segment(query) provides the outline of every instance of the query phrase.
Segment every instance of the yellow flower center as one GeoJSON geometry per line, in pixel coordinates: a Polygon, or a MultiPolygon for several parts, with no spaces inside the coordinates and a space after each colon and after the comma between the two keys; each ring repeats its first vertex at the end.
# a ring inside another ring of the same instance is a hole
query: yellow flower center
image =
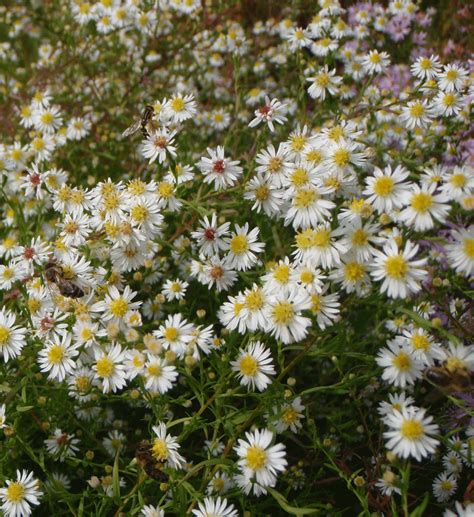
{"type": "Polygon", "coordinates": [[[257,446],[253,446],[248,448],[246,455],[246,459],[247,465],[250,469],[255,470],[259,470],[265,466],[267,459],[267,455],[264,449],[257,446]]]}
{"type": "Polygon", "coordinates": [[[10,330],[6,327],[4,326],[0,326],[0,346],[3,346],[7,344],[11,334],[10,330]]]}
{"type": "Polygon", "coordinates": [[[62,360],[64,356],[64,349],[61,345],[57,344],[51,347],[48,353],[48,359],[51,363],[55,364],[59,364],[62,360]]]}
{"type": "Polygon", "coordinates": [[[344,271],[345,279],[350,282],[357,282],[363,279],[365,271],[364,265],[356,262],[346,263],[344,271]]]}
{"type": "Polygon", "coordinates": [[[163,462],[167,460],[168,458],[169,453],[167,445],[165,441],[161,439],[157,438],[154,441],[152,448],[152,454],[154,458],[158,461],[163,462]]]}
{"type": "Polygon", "coordinates": [[[453,81],[458,77],[458,73],[456,70],[452,69],[446,73],[446,77],[449,81],[453,81]]]}
{"type": "Polygon", "coordinates": [[[273,157],[269,159],[267,167],[268,171],[273,172],[271,173],[277,172],[279,171],[282,165],[282,159],[278,157],[273,157]]]}
{"type": "Polygon", "coordinates": [[[167,327],[164,332],[164,336],[166,340],[172,342],[176,340],[178,336],[178,330],[174,327],[167,327]]]}
{"type": "Polygon", "coordinates": [[[256,311],[262,308],[264,300],[263,293],[259,290],[254,290],[247,294],[245,298],[245,306],[251,311],[256,311]]]}
{"type": "Polygon", "coordinates": [[[313,242],[314,246],[320,247],[323,248],[329,247],[331,238],[331,230],[329,229],[324,228],[316,231],[315,232],[313,236],[313,242]]]}
{"type": "Polygon", "coordinates": [[[267,200],[269,196],[269,192],[270,192],[267,186],[263,185],[258,187],[254,190],[254,191],[256,199],[263,202],[267,200]]]}
{"type": "Polygon", "coordinates": [[[185,107],[185,102],[181,97],[177,97],[172,100],[170,104],[173,111],[179,112],[183,110],[185,107]]]}
{"type": "Polygon", "coordinates": [[[128,303],[124,298],[120,297],[116,299],[111,301],[109,305],[109,309],[112,315],[119,318],[123,318],[128,310],[128,303]]]}
{"type": "Polygon", "coordinates": [[[302,186],[303,185],[307,183],[309,179],[309,175],[307,170],[303,168],[297,168],[292,172],[291,177],[291,183],[296,187],[302,186]]]}
{"type": "Polygon", "coordinates": [[[301,272],[300,277],[300,281],[305,284],[309,284],[313,281],[314,277],[313,273],[312,272],[308,270],[305,270],[301,272]]]}
{"type": "Polygon", "coordinates": [[[115,367],[113,362],[109,357],[105,356],[97,360],[96,366],[97,374],[101,377],[106,378],[112,375],[113,372],[115,367]]]}
{"type": "MultiPolygon", "coordinates": [[[[93,337],[93,333],[91,329],[87,327],[81,330],[80,336],[83,341],[87,341],[91,339],[93,337]]],[[[77,314],[77,311],[76,312],[77,314]]]]}
{"type": "Polygon", "coordinates": [[[5,280],[9,280],[13,277],[14,273],[13,269],[11,268],[6,267],[4,270],[2,275],[5,280]]]}
{"type": "Polygon", "coordinates": [[[234,304],[233,309],[234,315],[236,315],[237,316],[245,306],[245,304],[237,302],[235,303],[234,304]]]}
{"type": "Polygon", "coordinates": [[[287,283],[289,280],[290,273],[290,269],[288,265],[284,264],[281,265],[276,267],[274,271],[273,272],[273,277],[279,282],[283,284],[287,283]]]}
{"type": "Polygon", "coordinates": [[[356,230],[355,230],[352,236],[351,241],[352,245],[355,246],[364,246],[368,244],[368,236],[367,231],[366,233],[364,229],[360,228],[356,230]]]}
{"type": "Polygon", "coordinates": [[[420,439],[424,434],[424,429],[422,423],[418,421],[414,420],[405,420],[401,426],[400,431],[403,437],[408,440],[414,441],[420,439]]]}
{"type": "Polygon", "coordinates": [[[288,324],[294,317],[294,311],[293,306],[290,302],[286,301],[281,301],[276,303],[272,310],[273,319],[276,323],[284,325],[288,324]]]}
{"type": "Polygon", "coordinates": [[[465,186],[467,179],[466,181],[466,176],[463,174],[453,174],[450,179],[450,183],[455,187],[457,188],[461,188],[465,186]]]}
{"type": "Polygon", "coordinates": [[[392,360],[392,364],[398,369],[402,371],[405,371],[409,369],[411,365],[411,361],[410,358],[405,352],[401,351],[392,360]]]}
{"type": "Polygon", "coordinates": [[[314,164],[320,163],[321,162],[323,157],[321,152],[315,149],[312,149],[306,153],[306,159],[308,162],[312,162],[314,164]]]}
{"type": "Polygon", "coordinates": [[[314,238],[315,234],[315,231],[309,228],[297,234],[295,239],[297,247],[302,250],[311,248],[313,245],[314,238]]]}
{"type": "Polygon", "coordinates": [[[299,189],[296,194],[293,202],[295,207],[301,209],[306,208],[317,200],[318,197],[316,193],[313,189],[299,189]]]}
{"type": "Polygon", "coordinates": [[[420,193],[414,194],[411,198],[411,206],[416,212],[423,213],[427,212],[430,207],[432,206],[433,202],[433,196],[428,193],[422,192],[418,192],[420,193]]]}
{"type": "Polygon", "coordinates": [[[388,276],[394,279],[399,280],[405,278],[408,271],[408,266],[406,260],[400,255],[395,255],[387,258],[385,262],[385,270],[388,276]]]}
{"type": "Polygon", "coordinates": [[[148,219],[149,215],[149,210],[143,205],[135,205],[131,210],[131,215],[132,219],[133,219],[139,223],[143,223],[144,222],[148,219]]]}
{"type": "Polygon", "coordinates": [[[46,112],[41,115],[41,120],[44,124],[49,125],[53,122],[54,118],[53,114],[50,112],[46,112]]]}
{"type": "Polygon", "coordinates": [[[301,151],[304,147],[307,141],[307,137],[303,135],[294,135],[291,139],[291,145],[294,151],[301,151]]]}
{"type": "Polygon", "coordinates": [[[466,368],[466,364],[462,359],[453,356],[448,358],[445,363],[446,368],[451,372],[453,372],[457,370],[466,368]]]}
{"type": "Polygon", "coordinates": [[[383,176],[377,178],[373,185],[373,189],[376,195],[381,197],[385,197],[392,193],[395,184],[394,180],[390,177],[383,176]]]}
{"type": "Polygon", "coordinates": [[[463,250],[469,259],[474,260],[474,238],[466,238],[463,242],[463,250]]]}
{"type": "Polygon", "coordinates": [[[230,249],[234,255],[240,255],[245,253],[248,249],[248,241],[246,236],[244,235],[237,235],[232,238],[232,239],[230,243],[230,249]]]}
{"type": "Polygon", "coordinates": [[[298,414],[296,410],[292,407],[288,407],[283,410],[281,418],[282,420],[285,424],[291,424],[297,421],[298,419],[298,414]]]}
{"type": "Polygon", "coordinates": [[[11,482],[6,491],[6,496],[7,502],[18,503],[23,500],[25,492],[24,486],[17,482],[11,482]]]}
{"type": "Polygon", "coordinates": [[[423,335],[417,334],[413,336],[412,335],[411,342],[413,348],[417,350],[421,349],[425,351],[427,351],[430,347],[430,343],[427,337],[423,335]]]}
{"type": "Polygon", "coordinates": [[[317,294],[312,294],[311,297],[311,312],[314,314],[316,314],[320,312],[321,308],[321,299],[319,295],[317,294]]]}
{"type": "Polygon", "coordinates": [[[44,139],[40,137],[36,137],[32,142],[32,146],[36,151],[40,151],[44,149],[45,146],[44,139]]]}
{"type": "Polygon", "coordinates": [[[79,377],[76,377],[74,383],[75,381],[76,390],[83,393],[89,390],[90,386],[90,381],[88,377],[84,376],[78,376],[79,377]]]}
{"type": "Polygon", "coordinates": [[[336,150],[333,155],[333,162],[339,167],[346,167],[350,160],[350,154],[348,150],[346,149],[341,148],[341,149],[336,150]]]}
{"type": "Polygon", "coordinates": [[[423,105],[419,102],[415,102],[409,109],[410,115],[414,118],[418,118],[422,117],[425,111],[425,109],[423,105]]]}
{"type": "Polygon", "coordinates": [[[319,87],[323,88],[327,86],[329,84],[330,80],[329,75],[326,73],[321,73],[316,77],[315,82],[319,87]]]}
{"type": "Polygon", "coordinates": [[[162,368],[158,365],[157,364],[153,364],[149,366],[148,365],[147,371],[150,376],[158,377],[161,376],[162,372],[162,368]]]}
{"type": "Polygon", "coordinates": [[[174,191],[174,187],[171,183],[165,182],[161,182],[158,187],[158,192],[160,196],[161,197],[167,199],[171,197],[172,197],[174,191]]]}
{"type": "Polygon", "coordinates": [[[258,364],[254,357],[248,354],[240,360],[239,364],[240,372],[244,375],[254,377],[258,370],[258,364]]]}

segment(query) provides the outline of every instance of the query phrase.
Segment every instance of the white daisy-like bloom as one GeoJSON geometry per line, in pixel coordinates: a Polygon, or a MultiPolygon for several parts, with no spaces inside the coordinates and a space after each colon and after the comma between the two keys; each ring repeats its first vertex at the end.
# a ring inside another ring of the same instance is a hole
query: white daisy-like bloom
{"type": "Polygon", "coordinates": [[[197,242],[200,248],[200,252],[207,257],[211,257],[216,254],[225,249],[224,237],[228,236],[230,223],[226,222],[218,226],[217,216],[214,212],[210,219],[206,216],[200,221],[200,228],[197,230],[192,232],[191,235],[197,242]]]}
{"type": "Polygon", "coordinates": [[[342,236],[341,243],[349,252],[353,254],[357,260],[364,262],[370,260],[373,254],[375,249],[372,244],[377,244],[381,242],[381,240],[378,236],[380,229],[379,225],[371,223],[365,223],[359,218],[358,218],[341,226],[336,230],[335,235],[342,236]]]}
{"type": "Polygon", "coordinates": [[[290,281],[303,287],[310,293],[318,293],[322,292],[323,285],[322,281],[327,277],[322,274],[320,269],[316,268],[311,262],[304,262],[299,264],[292,270],[290,270],[290,281]]]}
{"type": "Polygon", "coordinates": [[[20,355],[23,348],[26,344],[26,338],[27,330],[15,324],[16,318],[15,314],[3,307],[0,312],[0,352],[3,356],[3,360],[6,362],[20,355]]]}
{"type": "Polygon", "coordinates": [[[402,108],[399,118],[400,121],[403,122],[408,129],[412,130],[416,128],[424,128],[428,127],[434,114],[431,106],[426,99],[424,100],[417,100],[408,102],[406,106],[402,108]]]}
{"type": "Polygon", "coordinates": [[[441,64],[438,55],[431,55],[430,57],[424,56],[420,56],[411,66],[411,71],[414,76],[419,79],[424,80],[430,80],[434,79],[438,77],[441,70],[441,64]]]}
{"type": "Polygon", "coordinates": [[[163,128],[152,131],[147,139],[143,143],[143,147],[142,151],[145,158],[149,158],[149,163],[153,162],[158,158],[159,164],[164,163],[168,154],[174,158],[177,156],[176,151],[176,147],[173,145],[177,130],[170,131],[168,128],[164,127],[163,128]]]}
{"type": "Polygon", "coordinates": [[[254,202],[252,209],[259,213],[263,210],[266,215],[270,217],[275,217],[280,215],[283,203],[283,191],[275,186],[267,176],[267,178],[260,174],[256,174],[246,185],[246,190],[243,198],[254,202]]]}
{"type": "Polygon", "coordinates": [[[197,112],[196,103],[192,94],[189,94],[183,97],[182,93],[177,93],[171,97],[168,101],[166,101],[162,109],[163,111],[163,116],[171,120],[172,123],[177,124],[182,122],[195,116],[197,112]]]}
{"type": "Polygon", "coordinates": [[[397,243],[394,239],[389,239],[383,248],[383,251],[375,250],[373,269],[370,273],[376,281],[382,281],[381,290],[382,293],[386,292],[390,298],[406,298],[412,293],[418,292],[421,288],[421,283],[426,277],[428,273],[423,267],[427,262],[427,258],[414,260],[420,246],[412,244],[408,239],[403,250],[399,250],[397,243]]]}
{"type": "Polygon", "coordinates": [[[111,285],[103,301],[100,301],[94,304],[90,309],[94,312],[102,312],[101,319],[106,322],[110,320],[117,323],[121,322],[125,317],[128,311],[138,309],[142,302],[140,301],[132,301],[138,293],[131,290],[127,284],[122,294],[114,285],[111,285]]]}
{"type": "Polygon", "coordinates": [[[265,309],[268,296],[266,290],[254,283],[250,288],[247,288],[241,296],[244,307],[243,305],[241,316],[241,324],[239,328],[239,332],[243,333],[250,331],[255,331],[258,329],[262,329],[266,326],[265,313],[265,309]]]}
{"type": "Polygon", "coordinates": [[[345,254],[348,250],[341,242],[334,239],[337,232],[332,230],[330,224],[322,224],[314,228],[309,228],[300,232],[296,236],[296,249],[293,253],[296,262],[309,262],[315,266],[321,266],[326,269],[338,265],[341,261],[340,257],[345,254]]]}
{"type": "Polygon", "coordinates": [[[165,517],[165,512],[157,506],[156,507],[151,505],[146,505],[141,508],[140,515],[142,517],[165,517]]]}
{"type": "Polygon", "coordinates": [[[401,495],[401,488],[396,484],[401,485],[400,479],[398,478],[396,474],[389,469],[384,472],[382,479],[381,477],[375,485],[380,491],[384,495],[390,496],[394,493],[401,495]]]}
{"type": "Polygon", "coordinates": [[[367,162],[367,154],[360,150],[360,144],[349,140],[344,140],[340,141],[331,141],[326,150],[326,158],[318,168],[319,170],[324,171],[329,167],[329,171],[337,175],[337,179],[340,181],[344,180],[344,173],[353,173],[353,166],[364,167],[367,162]]]}
{"type": "Polygon", "coordinates": [[[279,261],[271,267],[271,269],[261,277],[261,280],[264,285],[265,293],[272,294],[279,290],[291,286],[292,278],[294,271],[294,266],[290,261],[289,257],[285,257],[284,259],[279,261]]]}
{"type": "Polygon", "coordinates": [[[0,407],[0,429],[5,428],[6,426],[6,406],[5,404],[1,404],[0,407]]]}
{"type": "Polygon", "coordinates": [[[108,436],[102,440],[102,444],[107,453],[110,457],[114,458],[117,452],[122,449],[122,448],[126,442],[126,438],[124,434],[117,430],[109,431],[108,436]]]}
{"type": "Polygon", "coordinates": [[[451,170],[447,170],[443,176],[443,181],[440,187],[440,191],[444,194],[451,200],[458,200],[465,195],[472,195],[474,191],[474,170],[471,166],[456,167],[451,170]]]}
{"type": "Polygon", "coordinates": [[[324,187],[317,187],[312,184],[289,191],[288,199],[291,204],[286,211],[285,218],[285,225],[291,224],[295,229],[302,228],[314,227],[320,223],[326,222],[331,219],[331,211],[336,205],[331,201],[322,197],[329,194],[330,190],[324,187]]]}
{"type": "Polygon", "coordinates": [[[189,286],[188,282],[177,279],[174,280],[168,279],[163,286],[162,294],[166,297],[167,301],[178,300],[183,299],[186,294],[187,287],[189,286]]]}
{"type": "Polygon", "coordinates": [[[66,214],[63,221],[56,226],[62,230],[60,236],[65,245],[68,246],[78,247],[84,244],[92,230],[90,226],[90,218],[85,214],[78,213],[76,214],[66,214]]]}
{"type": "Polygon", "coordinates": [[[379,352],[376,359],[377,364],[384,369],[382,376],[383,379],[397,387],[405,388],[407,385],[411,385],[415,383],[417,379],[421,378],[425,366],[423,362],[415,357],[412,351],[407,345],[403,345],[395,340],[387,341],[388,348],[382,348],[379,352]]]}
{"type": "Polygon", "coordinates": [[[291,27],[282,34],[283,38],[288,41],[289,47],[291,51],[295,51],[302,48],[310,46],[312,43],[312,39],[311,39],[313,35],[310,29],[304,29],[301,27],[291,27]]]}
{"type": "Polygon", "coordinates": [[[244,226],[234,225],[235,229],[230,236],[224,239],[225,245],[225,250],[227,250],[226,261],[229,266],[239,271],[246,271],[255,265],[258,261],[257,254],[263,251],[265,244],[257,241],[259,234],[259,228],[256,227],[249,231],[249,224],[245,222],[244,226]]]}
{"type": "Polygon", "coordinates": [[[122,351],[120,344],[116,343],[107,346],[105,350],[96,347],[94,351],[95,361],[92,367],[95,373],[94,378],[101,383],[103,393],[115,392],[126,385],[126,374],[123,362],[125,358],[125,351],[122,351]]]}
{"type": "Polygon", "coordinates": [[[448,344],[448,348],[443,350],[444,352],[444,358],[445,366],[450,370],[454,370],[459,367],[464,368],[468,370],[474,370],[474,345],[470,345],[466,346],[462,344],[457,344],[450,342],[448,344]]]}
{"type": "Polygon", "coordinates": [[[283,144],[280,144],[277,150],[270,144],[267,148],[258,153],[255,160],[258,165],[255,169],[257,173],[263,174],[265,178],[269,180],[276,188],[280,188],[287,173],[292,164],[289,158],[289,153],[283,144]]]}
{"type": "Polygon", "coordinates": [[[36,162],[31,164],[30,168],[26,168],[26,174],[23,178],[22,185],[21,185],[24,190],[26,196],[30,198],[43,199],[48,192],[43,188],[47,185],[47,181],[49,173],[49,171],[40,171],[38,167],[38,163],[36,162]]]}
{"type": "Polygon", "coordinates": [[[342,81],[342,77],[336,76],[336,69],[329,70],[328,65],[326,65],[318,71],[315,75],[307,78],[306,80],[312,83],[307,90],[311,98],[324,101],[326,96],[326,92],[334,96],[338,91],[338,87],[342,81]]]}
{"type": "Polygon", "coordinates": [[[288,120],[285,114],[286,105],[282,103],[276,98],[270,100],[269,96],[265,96],[265,105],[254,111],[255,118],[249,123],[249,127],[254,127],[258,125],[262,122],[267,124],[272,133],[274,130],[274,122],[283,125],[288,120]]]}
{"type": "Polygon", "coordinates": [[[365,71],[369,74],[378,74],[385,70],[390,63],[390,58],[388,52],[380,52],[377,50],[371,50],[362,60],[362,65],[365,71]]]}
{"type": "Polygon", "coordinates": [[[286,344],[300,341],[305,338],[311,325],[311,320],[301,315],[302,311],[310,309],[311,305],[311,298],[305,289],[294,286],[274,294],[268,298],[268,303],[265,309],[266,321],[266,331],[286,344]]]}
{"type": "Polygon", "coordinates": [[[203,501],[198,503],[198,508],[193,510],[192,513],[197,517],[238,517],[238,512],[235,508],[233,504],[228,504],[227,499],[218,497],[216,498],[206,497],[203,501]]]}
{"type": "Polygon", "coordinates": [[[461,91],[464,87],[469,74],[467,70],[455,64],[449,64],[443,66],[443,70],[438,76],[438,87],[442,90],[448,92],[457,91],[461,91]]]}
{"type": "Polygon", "coordinates": [[[440,91],[435,97],[432,102],[432,108],[434,113],[445,117],[456,116],[461,112],[464,106],[465,99],[455,92],[444,92],[440,91]]]}
{"type": "Polygon", "coordinates": [[[379,405],[377,410],[380,416],[383,417],[394,411],[399,411],[412,405],[415,402],[412,396],[406,396],[406,394],[403,390],[401,393],[389,393],[389,401],[382,401],[379,405]]]}
{"type": "Polygon", "coordinates": [[[57,460],[62,462],[67,458],[75,457],[80,448],[76,446],[79,444],[79,439],[76,438],[74,434],[67,434],[57,427],[54,431],[52,436],[44,441],[45,446],[49,454],[50,454],[57,460]]]}
{"type": "Polygon", "coordinates": [[[460,474],[463,468],[462,460],[460,456],[457,452],[453,451],[449,451],[448,453],[443,456],[442,461],[443,466],[448,473],[453,473],[456,477],[460,474]]]}
{"type": "Polygon", "coordinates": [[[9,290],[17,282],[24,279],[28,276],[26,268],[24,264],[12,261],[9,261],[7,265],[0,265],[0,290],[9,290]]]}
{"type": "Polygon", "coordinates": [[[31,515],[32,511],[32,507],[40,504],[39,499],[43,494],[39,487],[39,481],[33,477],[33,472],[16,470],[16,480],[6,480],[6,486],[0,489],[0,498],[2,502],[1,509],[4,513],[6,517],[27,517],[31,515]]]}
{"type": "Polygon", "coordinates": [[[391,429],[384,433],[384,438],[387,440],[386,447],[396,455],[403,458],[413,457],[419,461],[423,458],[435,452],[439,441],[431,436],[439,433],[439,425],[431,423],[434,417],[429,416],[425,417],[426,409],[412,406],[403,410],[400,412],[396,411],[388,415],[385,419],[385,424],[391,429]]]}
{"type": "Polygon", "coordinates": [[[76,363],[74,359],[79,355],[79,343],[71,344],[72,335],[69,332],[61,336],[54,336],[54,341],[47,342],[38,354],[38,362],[40,366],[40,370],[44,373],[49,372],[48,379],[53,379],[59,382],[63,381],[76,367],[76,363]]]}
{"type": "Polygon", "coordinates": [[[394,209],[403,207],[402,196],[405,192],[410,193],[412,186],[404,182],[409,177],[409,171],[402,166],[398,166],[392,171],[390,164],[382,170],[377,167],[374,168],[373,175],[365,178],[365,182],[367,186],[363,193],[367,198],[367,200],[375,209],[378,213],[390,212],[394,209]]]}
{"type": "Polygon", "coordinates": [[[141,350],[135,349],[127,350],[126,353],[124,363],[125,369],[127,373],[127,378],[132,381],[136,376],[143,373],[146,360],[145,354],[141,350]]]}
{"type": "Polygon", "coordinates": [[[275,429],[278,433],[282,433],[290,429],[293,433],[297,433],[302,428],[302,424],[301,420],[305,418],[304,411],[305,407],[301,402],[301,397],[297,396],[291,403],[286,403],[279,407],[273,407],[273,413],[277,418],[274,423],[275,429]]]}
{"type": "Polygon", "coordinates": [[[163,348],[172,350],[179,358],[183,357],[186,350],[186,345],[194,339],[193,332],[195,327],[189,322],[179,313],[173,315],[169,315],[166,321],[156,330],[153,333],[163,347],[163,348]]]}
{"type": "Polygon", "coordinates": [[[246,440],[239,439],[237,445],[233,448],[239,457],[238,466],[245,479],[249,482],[254,482],[261,487],[274,487],[276,483],[278,472],[284,471],[287,465],[285,447],[283,444],[277,444],[270,446],[273,439],[273,433],[266,429],[258,430],[258,429],[253,432],[245,432],[246,440]]]}
{"type": "Polygon", "coordinates": [[[91,122],[86,119],[78,117],[74,117],[70,119],[67,128],[67,132],[66,134],[68,139],[73,140],[80,140],[86,136],[89,132],[91,128],[91,122]]]}
{"type": "Polygon", "coordinates": [[[428,366],[433,365],[435,360],[441,360],[445,357],[445,353],[439,343],[436,343],[433,337],[425,329],[410,327],[410,328],[403,330],[403,336],[398,336],[394,339],[398,342],[407,344],[412,350],[414,357],[424,362],[428,366]]]}
{"type": "Polygon", "coordinates": [[[168,365],[164,359],[148,354],[148,357],[143,369],[143,375],[145,382],[145,388],[151,392],[163,394],[170,390],[173,386],[178,376],[178,375],[175,365],[168,365]]]}
{"type": "Polygon", "coordinates": [[[330,285],[328,284],[320,291],[322,292],[311,293],[310,298],[311,302],[310,311],[316,318],[318,326],[323,330],[327,327],[333,325],[335,321],[338,321],[340,314],[340,305],[338,293],[325,294],[330,285]]]}
{"type": "Polygon", "coordinates": [[[231,479],[225,472],[217,471],[209,483],[206,492],[209,495],[217,493],[218,494],[222,494],[226,492],[231,488],[232,488],[233,484],[231,479]]]}
{"type": "Polygon", "coordinates": [[[474,514],[474,503],[464,502],[465,503],[459,502],[455,503],[454,511],[448,509],[444,511],[443,517],[472,517],[474,514]]]}
{"type": "Polygon", "coordinates": [[[401,200],[404,205],[408,205],[400,213],[399,218],[406,226],[411,227],[417,231],[425,231],[429,230],[435,226],[435,220],[441,223],[445,221],[451,208],[452,207],[444,201],[448,201],[445,195],[435,193],[437,187],[435,184],[427,185],[425,184],[420,186],[416,184],[412,184],[410,192],[406,191],[401,194],[401,200]]]}
{"type": "Polygon", "coordinates": [[[152,446],[151,453],[153,457],[157,462],[162,463],[166,466],[176,470],[182,468],[186,462],[184,458],[178,452],[180,446],[177,442],[177,438],[170,435],[167,432],[166,423],[160,422],[157,426],[153,426],[152,430],[156,435],[152,442],[152,446]]]}
{"type": "Polygon", "coordinates": [[[43,133],[52,134],[61,126],[62,122],[62,118],[59,106],[48,106],[39,108],[35,110],[33,117],[33,124],[37,130],[43,133]]]}
{"type": "Polygon", "coordinates": [[[448,501],[451,497],[457,490],[457,481],[455,477],[452,473],[443,472],[435,478],[432,485],[433,493],[435,497],[438,502],[444,502],[448,501]]]}
{"type": "Polygon", "coordinates": [[[240,380],[241,384],[254,391],[256,389],[261,392],[265,390],[271,382],[270,375],[274,375],[276,372],[274,367],[270,349],[266,348],[260,341],[250,343],[245,349],[240,349],[239,354],[236,360],[230,363],[233,371],[237,372],[237,376],[240,380]]]}
{"type": "Polygon", "coordinates": [[[225,152],[224,147],[218,145],[216,149],[207,148],[207,151],[210,157],[202,157],[198,163],[197,166],[203,174],[205,183],[214,183],[214,188],[218,190],[233,186],[242,174],[243,168],[239,166],[240,161],[233,161],[225,158],[225,152]]]}
{"type": "Polygon", "coordinates": [[[215,285],[218,292],[227,290],[236,282],[238,275],[232,268],[228,266],[227,262],[216,255],[203,264],[201,264],[202,269],[201,273],[198,277],[198,280],[210,289],[215,285]]]}
{"type": "Polygon", "coordinates": [[[364,296],[369,292],[371,283],[368,272],[369,268],[368,264],[363,261],[357,259],[353,253],[350,252],[344,256],[341,263],[331,272],[328,278],[340,283],[346,292],[351,293],[355,291],[359,296],[364,296]]]}

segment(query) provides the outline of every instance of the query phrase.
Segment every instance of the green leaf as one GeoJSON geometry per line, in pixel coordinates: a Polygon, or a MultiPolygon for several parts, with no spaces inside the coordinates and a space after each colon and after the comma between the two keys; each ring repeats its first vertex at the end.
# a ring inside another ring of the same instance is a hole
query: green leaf
{"type": "Polygon", "coordinates": [[[277,491],[271,488],[267,487],[268,491],[277,502],[283,510],[292,515],[308,515],[315,514],[319,513],[319,510],[311,508],[304,508],[292,507],[284,497],[284,496],[277,491]]]}
{"type": "Polygon", "coordinates": [[[21,406],[19,405],[15,407],[18,412],[25,412],[30,410],[34,408],[34,406],[21,406]]]}
{"type": "Polygon", "coordinates": [[[114,498],[118,503],[120,500],[120,490],[119,469],[119,458],[120,448],[119,448],[116,453],[114,462],[113,471],[113,490],[114,498]]]}
{"type": "Polygon", "coordinates": [[[421,504],[418,506],[410,513],[410,517],[421,517],[424,513],[427,506],[430,498],[429,493],[426,493],[424,498],[421,504]]]}

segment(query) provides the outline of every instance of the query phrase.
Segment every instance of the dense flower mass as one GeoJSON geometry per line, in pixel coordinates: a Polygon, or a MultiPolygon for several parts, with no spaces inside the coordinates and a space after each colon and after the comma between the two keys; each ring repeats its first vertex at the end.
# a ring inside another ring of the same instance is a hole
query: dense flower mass
{"type": "Polygon", "coordinates": [[[322,0],[316,2],[161,0],[52,0],[48,2],[14,2],[0,8],[0,113],[3,129],[0,150],[0,509],[8,517],[49,514],[232,517],[239,515],[340,515],[350,508],[358,515],[473,515],[474,430],[472,289],[474,270],[474,144],[471,119],[474,95],[474,66],[467,46],[470,5],[424,10],[416,0],[369,2],[322,0]]]}

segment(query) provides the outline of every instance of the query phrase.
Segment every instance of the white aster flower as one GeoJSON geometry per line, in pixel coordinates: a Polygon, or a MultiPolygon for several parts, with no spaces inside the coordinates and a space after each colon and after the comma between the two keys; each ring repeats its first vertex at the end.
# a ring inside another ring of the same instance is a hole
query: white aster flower
{"type": "Polygon", "coordinates": [[[152,442],[151,453],[153,457],[157,462],[162,463],[166,466],[176,470],[181,468],[185,465],[185,460],[178,452],[180,446],[177,442],[177,438],[170,435],[167,432],[166,423],[160,422],[157,426],[153,426],[152,430],[156,435],[152,442]]]}
{"type": "Polygon", "coordinates": [[[6,480],[6,487],[0,488],[0,498],[2,502],[1,509],[4,513],[6,517],[27,517],[31,515],[32,511],[31,506],[39,505],[39,499],[43,494],[39,487],[39,481],[33,477],[33,472],[29,472],[25,470],[16,470],[16,480],[6,480]]]}
{"type": "Polygon", "coordinates": [[[236,371],[242,385],[247,386],[252,390],[256,389],[261,392],[265,390],[271,382],[269,375],[273,375],[276,373],[272,361],[271,351],[263,345],[260,341],[250,343],[245,349],[240,349],[238,358],[231,362],[232,371],[236,371]]]}

